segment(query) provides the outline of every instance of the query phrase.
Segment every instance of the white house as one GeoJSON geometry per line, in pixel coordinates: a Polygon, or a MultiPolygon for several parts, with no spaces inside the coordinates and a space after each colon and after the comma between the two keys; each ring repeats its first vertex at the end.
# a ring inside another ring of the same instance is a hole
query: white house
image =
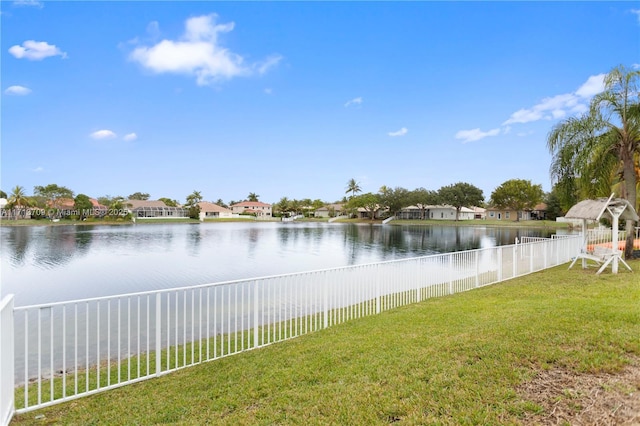
{"type": "Polygon", "coordinates": [[[199,219],[202,220],[206,219],[233,218],[232,210],[229,209],[210,202],[200,202],[196,204],[200,207],[199,219]]]}

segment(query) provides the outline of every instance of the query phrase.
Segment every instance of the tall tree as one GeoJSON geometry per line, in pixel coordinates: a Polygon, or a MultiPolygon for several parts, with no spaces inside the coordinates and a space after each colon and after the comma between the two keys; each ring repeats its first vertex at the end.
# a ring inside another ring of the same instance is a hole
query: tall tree
{"type": "Polygon", "coordinates": [[[367,212],[369,216],[372,221],[375,219],[376,213],[380,208],[380,198],[379,194],[367,193],[361,195],[353,197],[349,200],[348,205],[348,209],[364,208],[367,212]]]}
{"type": "Polygon", "coordinates": [[[421,187],[412,191],[410,195],[411,203],[415,205],[421,210],[421,218],[422,220],[426,219],[426,212],[427,206],[432,205],[437,205],[439,202],[438,198],[438,194],[436,191],[430,190],[421,187]]]}
{"type": "MultiPolygon", "coordinates": [[[[638,210],[636,164],[635,156],[640,152],[640,107],[638,85],[640,78],[640,71],[631,71],[619,65],[608,73],[604,81],[604,91],[594,96],[591,101],[589,111],[579,117],[570,117],[554,126],[548,136],[547,144],[553,158],[550,170],[552,178],[564,183],[575,181],[580,198],[607,197],[618,182],[624,182],[624,190],[617,194],[626,199],[638,210]]],[[[633,253],[633,237],[634,221],[626,220],[627,241],[624,258],[631,258],[633,253]]]]}
{"type": "Polygon", "coordinates": [[[74,195],[73,191],[66,187],[55,184],[51,184],[44,186],[34,186],[34,195],[46,198],[49,202],[49,207],[55,208],[59,208],[59,200],[64,198],[69,199],[73,199],[74,195]]]}
{"type": "Polygon", "coordinates": [[[21,215],[24,217],[26,214],[26,208],[31,205],[31,201],[26,195],[22,186],[15,186],[9,196],[6,207],[14,212],[17,212],[17,215],[21,215]]]}
{"type": "Polygon", "coordinates": [[[164,202],[164,204],[170,207],[177,207],[178,204],[176,200],[172,200],[172,199],[165,197],[163,197],[158,199],[158,200],[164,202]]]}
{"type": "Polygon", "coordinates": [[[195,191],[186,197],[186,202],[185,206],[189,211],[189,217],[193,219],[199,219],[200,207],[198,203],[202,201],[203,198],[200,191],[193,190],[195,191]]]}
{"type": "Polygon", "coordinates": [[[281,214],[285,214],[290,211],[290,200],[285,196],[280,199],[274,206],[275,210],[281,214]]]}
{"type": "Polygon", "coordinates": [[[484,198],[483,191],[471,184],[463,182],[458,182],[458,183],[442,187],[438,190],[438,197],[442,203],[450,205],[456,208],[456,215],[455,220],[459,221],[459,213],[462,207],[481,206],[484,202],[484,198]]]}
{"type": "Polygon", "coordinates": [[[259,195],[256,194],[256,193],[250,192],[247,198],[248,201],[254,202],[258,202],[259,200],[259,195]]]}
{"type": "Polygon", "coordinates": [[[7,199],[8,195],[7,197],[7,193],[1,190],[0,191],[0,198],[1,198],[7,199]]]}
{"type": "Polygon", "coordinates": [[[150,194],[146,193],[138,192],[136,192],[128,196],[128,199],[133,200],[147,200],[150,198],[150,194]]]}
{"type": "Polygon", "coordinates": [[[358,182],[353,178],[347,182],[347,185],[345,193],[346,194],[351,193],[351,197],[355,196],[357,192],[358,193],[362,191],[360,186],[358,182]]]}
{"type": "MultiPolygon", "coordinates": [[[[518,212],[527,209],[533,209],[535,205],[543,201],[544,193],[541,185],[533,185],[530,180],[516,179],[511,179],[503,183],[492,192],[491,199],[491,204],[497,207],[512,209],[518,212]]],[[[520,221],[520,216],[518,213],[515,221],[520,221]]]]}
{"type": "Polygon", "coordinates": [[[546,211],[546,219],[551,220],[556,220],[556,218],[564,215],[565,211],[562,206],[560,198],[557,193],[554,187],[551,192],[546,195],[544,201],[547,206],[546,211]]]}
{"type": "Polygon", "coordinates": [[[229,208],[229,204],[228,206],[220,197],[215,203],[216,204],[219,206],[226,208],[229,208]]]}
{"type": "Polygon", "coordinates": [[[391,216],[395,216],[401,209],[410,205],[411,203],[410,192],[406,189],[401,187],[391,188],[384,186],[380,188],[379,193],[380,204],[388,209],[391,216]]]}
{"type": "Polygon", "coordinates": [[[87,195],[83,194],[78,194],[74,199],[74,209],[78,211],[79,215],[79,219],[82,220],[89,215],[93,207],[93,205],[90,199],[87,195]]]}

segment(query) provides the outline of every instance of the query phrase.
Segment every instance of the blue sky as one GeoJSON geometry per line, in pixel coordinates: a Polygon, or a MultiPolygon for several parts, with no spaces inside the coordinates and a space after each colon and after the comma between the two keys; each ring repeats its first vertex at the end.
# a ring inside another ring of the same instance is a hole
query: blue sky
{"type": "Polygon", "coordinates": [[[44,2],[26,0],[1,3],[1,187],[6,193],[19,184],[31,195],[34,185],[58,184],[93,197],[148,192],[153,199],[168,197],[182,202],[196,189],[208,200],[243,200],[251,191],[270,204],[282,198],[336,200],[343,198],[348,180],[356,178],[364,192],[377,192],[381,186],[434,189],[457,182],[468,182],[482,189],[486,198],[504,181],[518,177],[551,190],[546,135],[557,121],[582,112],[593,95],[602,89],[602,77],[616,65],[640,66],[640,3],[636,2],[157,2],[44,2]]]}

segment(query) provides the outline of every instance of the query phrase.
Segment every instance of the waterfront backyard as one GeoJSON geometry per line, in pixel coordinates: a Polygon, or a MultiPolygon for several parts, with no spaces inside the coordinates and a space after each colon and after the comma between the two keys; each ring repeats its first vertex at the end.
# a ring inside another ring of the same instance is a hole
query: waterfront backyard
{"type": "Polygon", "coordinates": [[[640,260],[629,261],[634,273],[622,268],[616,276],[608,271],[597,277],[594,267],[584,270],[563,265],[487,287],[421,302],[352,321],[294,339],[210,362],[147,381],[16,416],[12,424],[332,424],[602,424],[637,424],[640,420],[640,260]]]}

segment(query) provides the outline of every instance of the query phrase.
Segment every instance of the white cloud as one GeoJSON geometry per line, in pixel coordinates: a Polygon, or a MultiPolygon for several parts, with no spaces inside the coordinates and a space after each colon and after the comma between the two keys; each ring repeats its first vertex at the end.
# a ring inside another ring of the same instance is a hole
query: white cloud
{"type": "Polygon", "coordinates": [[[67,54],[54,45],[51,45],[44,41],[40,42],[32,40],[27,40],[22,43],[22,46],[16,45],[10,47],[8,51],[15,57],[19,59],[24,58],[30,60],[41,60],[48,57],[57,56],[67,57],[67,54]]]}
{"type": "Polygon", "coordinates": [[[33,7],[42,8],[45,6],[42,2],[35,0],[17,0],[13,2],[14,7],[15,6],[29,6],[33,7]]]}
{"type": "Polygon", "coordinates": [[[90,134],[90,137],[97,140],[112,139],[117,137],[117,136],[113,131],[109,130],[99,130],[90,134]]]}
{"type": "Polygon", "coordinates": [[[5,90],[5,94],[22,96],[30,94],[32,91],[28,88],[23,86],[15,85],[14,85],[9,87],[5,90]]]}
{"type": "Polygon", "coordinates": [[[271,55],[265,60],[261,62],[255,64],[254,67],[260,75],[264,74],[274,67],[279,63],[282,58],[282,55],[271,55]]]}
{"type": "Polygon", "coordinates": [[[124,141],[134,141],[138,138],[136,133],[132,132],[133,133],[126,134],[123,138],[124,141]]]}
{"type": "Polygon", "coordinates": [[[243,57],[219,45],[218,34],[230,32],[234,29],[235,23],[216,24],[217,15],[211,14],[187,19],[185,23],[185,32],[179,40],[169,40],[165,39],[154,45],[137,47],[131,53],[129,58],[155,73],[171,73],[191,75],[195,76],[198,85],[209,85],[223,79],[230,79],[237,76],[244,76],[257,73],[262,74],[278,64],[282,57],[278,55],[273,55],[261,62],[246,65],[243,57]]]}
{"type": "Polygon", "coordinates": [[[32,172],[34,172],[39,173],[44,171],[44,168],[40,166],[37,167],[33,169],[32,168],[32,172]]]}
{"type": "Polygon", "coordinates": [[[360,106],[361,105],[363,101],[362,97],[357,97],[355,98],[350,100],[344,104],[345,107],[349,107],[353,105],[358,106],[360,106]]]}
{"type": "Polygon", "coordinates": [[[270,95],[274,92],[273,91],[271,88],[265,88],[264,91],[265,94],[270,95]]]}
{"type": "Polygon", "coordinates": [[[480,140],[487,137],[491,136],[495,136],[500,133],[500,129],[498,128],[490,130],[486,132],[481,131],[478,127],[475,129],[458,131],[455,136],[456,139],[462,139],[464,144],[465,143],[480,140]]]}
{"type": "Polygon", "coordinates": [[[640,10],[638,9],[631,9],[630,11],[638,16],[638,21],[640,24],[640,10]]]}
{"type": "Polygon", "coordinates": [[[634,63],[633,65],[632,63],[632,68],[636,70],[640,69],[640,63],[634,63]]]}
{"type": "Polygon", "coordinates": [[[589,100],[595,95],[603,91],[605,74],[591,76],[574,92],[545,98],[539,103],[530,108],[523,108],[513,113],[509,119],[501,124],[506,125],[516,123],[526,123],[543,119],[548,120],[564,118],[568,115],[582,113],[586,111],[589,100]]]}
{"type": "Polygon", "coordinates": [[[394,132],[389,132],[388,135],[392,137],[403,136],[407,134],[408,133],[408,129],[404,127],[399,130],[394,132]]]}
{"type": "Polygon", "coordinates": [[[605,88],[604,80],[606,75],[604,73],[593,76],[590,76],[588,79],[575,93],[577,95],[584,98],[590,98],[597,94],[602,92],[605,88]]]}

